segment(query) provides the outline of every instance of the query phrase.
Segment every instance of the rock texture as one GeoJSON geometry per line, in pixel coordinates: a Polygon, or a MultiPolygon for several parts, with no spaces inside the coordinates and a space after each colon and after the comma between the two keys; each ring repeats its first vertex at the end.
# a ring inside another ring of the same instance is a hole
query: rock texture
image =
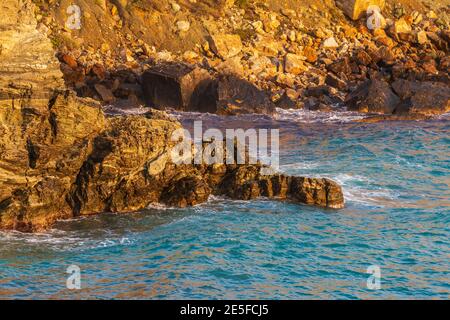
{"type": "Polygon", "coordinates": [[[195,103],[196,96],[203,95],[203,93],[211,81],[209,74],[206,70],[189,66],[190,65],[175,63],[164,63],[156,66],[145,72],[142,77],[142,81],[143,91],[147,104],[152,107],[160,109],[172,108],[177,110],[186,111],[196,108],[191,105],[195,103]]]}
{"type": "Polygon", "coordinates": [[[193,111],[214,113],[224,115],[232,115],[250,113],[255,113],[272,114],[275,110],[275,105],[270,99],[269,95],[263,90],[261,90],[251,83],[232,74],[227,74],[221,75],[216,78],[211,77],[207,71],[203,69],[195,68],[185,64],[173,63],[163,63],[145,72],[142,77],[142,81],[143,91],[148,105],[162,110],[173,109],[183,111],[193,111]]]}
{"type": "Polygon", "coordinates": [[[151,110],[145,115],[105,117],[99,104],[91,99],[81,99],[69,90],[63,90],[62,79],[47,38],[36,30],[30,1],[8,1],[5,11],[0,11],[2,26],[0,36],[3,40],[1,54],[6,54],[12,67],[2,61],[0,112],[0,229],[12,229],[27,232],[46,230],[57,220],[105,212],[128,212],[142,209],[153,203],[164,203],[171,206],[185,207],[206,201],[210,194],[224,195],[237,199],[250,199],[260,196],[332,208],[343,208],[344,202],[341,187],[331,180],[293,177],[281,175],[265,176],[261,174],[261,165],[194,165],[190,164],[176,165],[170,161],[170,151],[174,144],[171,137],[173,131],[182,126],[162,111],[151,110]],[[9,39],[18,34],[23,43],[33,43],[40,53],[30,47],[28,53],[17,49],[18,44],[9,39]]]}
{"type": "Polygon", "coordinates": [[[374,80],[370,80],[363,84],[348,96],[346,102],[350,110],[362,112],[386,114],[392,114],[395,110],[400,101],[399,97],[393,92],[390,86],[386,81],[375,79],[374,80]]]}
{"type": "Polygon", "coordinates": [[[342,9],[347,16],[353,20],[357,20],[365,15],[369,6],[372,5],[376,5],[378,8],[383,9],[385,5],[385,0],[336,0],[337,6],[342,9]]]}
{"type": "Polygon", "coordinates": [[[29,1],[3,0],[0,6],[0,99],[7,99],[20,96],[25,91],[32,93],[35,98],[39,98],[48,99],[55,88],[63,88],[64,84],[58,61],[55,56],[55,52],[49,39],[43,34],[37,30],[37,22],[34,16],[34,7],[29,1]]]}
{"type": "Polygon", "coordinates": [[[393,89],[402,100],[402,102],[395,111],[396,114],[431,115],[439,115],[450,111],[450,85],[438,82],[430,82],[428,81],[422,82],[399,79],[392,84],[393,89]]]}
{"type": "Polygon", "coordinates": [[[172,206],[184,207],[204,202],[212,194],[247,200],[260,196],[278,199],[290,199],[296,202],[332,208],[343,208],[344,202],[341,187],[331,180],[287,177],[283,175],[265,176],[260,174],[261,165],[175,165],[170,161],[171,133],[181,125],[163,113],[152,112],[143,116],[122,116],[105,118],[101,110],[89,100],[80,100],[68,91],[63,95],[58,95],[50,101],[48,108],[35,107],[30,99],[17,103],[3,104],[0,110],[1,135],[0,172],[0,229],[14,229],[27,232],[44,230],[57,220],[67,218],[104,212],[128,212],[142,209],[153,203],[162,203],[172,206]]]}
{"type": "MultiPolygon", "coordinates": [[[[215,0],[200,0],[104,1],[76,0],[82,12],[81,30],[69,30],[64,26],[68,17],[66,10],[74,2],[70,0],[56,1],[33,1],[38,4],[37,17],[39,30],[47,32],[57,50],[66,83],[82,97],[88,97],[124,108],[145,105],[152,107],[234,114],[246,112],[270,113],[272,108],[255,108],[246,102],[235,109],[231,101],[226,111],[216,107],[218,103],[214,93],[206,94],[211,104],[201,103],[195,94],[196,74],[207,73],[214,79],[231,74],[264,92],[273,103],[284,108],[304,108],[321,111],[344,111],[346,95],[375,79],[383,79],[394,92],[392,85],[398,79],[412,81],[441,83],[448,86],[450,65],[449,51],[450,43],[448,0],[421,1],[411,0],[328,0],[318,2],[314,0],[247,0],[243,1],[215,0]],[[324,84],[330,87],[321,97],[315,94],[324,84]],[[180,65],[179,70],[169,70],[166,66],[168,62],[180,65]],[[153,79],[141,82],[143,74],[153,79]]],[[[350,109],[394,115],[397,111],[383,106],[384,97],[377,103],[375,97],[370,105],[350,109]]],[[[398,111],[415,118],[417,107],[410,107],[402,101],[402,106],[398,111]]],[[[244,94],[251,92],[246,84],[237,96],[251,102],[252,97],[244,94]]],[[[374,92],[389,92],[379,86],[371,86],[374,92]]],[[[434,108],[436,113],[446,108],[434,108]]],[[[389,94],[386,101],[392,102],[389,94]]]]}

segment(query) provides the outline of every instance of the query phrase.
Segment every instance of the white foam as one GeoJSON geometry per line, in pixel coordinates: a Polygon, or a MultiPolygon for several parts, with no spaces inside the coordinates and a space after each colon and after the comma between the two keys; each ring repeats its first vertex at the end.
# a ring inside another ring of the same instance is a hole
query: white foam
{"type": "Polygon", "coordinates": [[[342,185],[344,196],[347,202],[355,202],[373,206],[373,205],[381,207],[390,206],[399,196],[399,194],[387,189],[370,189],[373,185],[374,182],[369,178],[357,175],[347,174],[340,174],[330,178],[342,185]],[[355,183],[363,184],[365,186],[355,186],[355,183]]]}
{"type": "Polygon", "coordinates": [[[134,108],[120,108],[113,105],[107,105],[102,108],[105,113],[109,115],[139,115],[144,114],[150,110],[146,107],[141,105],[141,106],[134,108]]]}
{"type": "Polygon", "coordinates": [[[343,111],[333,111],[329,112],[317,111],[313,111],[301,109],[286,109],[276,108],[277,113],[273,116],[276,120],[291,121],[303,123],[314,123],[318,122],[325,123],[341,123],[350,122],[366,118],[366,116],[360,113],[355,112],[343,111]]]}

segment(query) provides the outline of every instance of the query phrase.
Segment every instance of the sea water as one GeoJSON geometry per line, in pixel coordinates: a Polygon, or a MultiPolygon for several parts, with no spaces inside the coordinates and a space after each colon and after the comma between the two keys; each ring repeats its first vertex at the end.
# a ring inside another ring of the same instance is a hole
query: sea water
{"type": "Polygon", "coordinates": [[[54,299],[58,298],[173,299],[285,299],[450,298],[450,124],[448,116],[420,122],[407,121],[399,122],[360,123],[361,115],[350,113],[321,113],[280,110],[276,117],[258,116],[220,117],[215,115],[175,114],[188,127],[196,120],[203,120],[203,127],[236,128],[280,128],[280,170],[288,174],[331,178],[342,184],[346,200],[346,208],[338,211],[290,203],[260,199],[250,202],[211,197],[207,203],[191,208],[179,209],[154,206],[140,212],[125,214],[106,214],[60,222],[50,232],[32,235],[15,232],[0,232],[0,298],[54,299]],[[67,285],[67,267],[77,265],[80,271],[80,290],[68,290],[67,285]],[[372,274],[367,272],[371,266],[379,269],[379,290],[367,285],[372,274]]]}

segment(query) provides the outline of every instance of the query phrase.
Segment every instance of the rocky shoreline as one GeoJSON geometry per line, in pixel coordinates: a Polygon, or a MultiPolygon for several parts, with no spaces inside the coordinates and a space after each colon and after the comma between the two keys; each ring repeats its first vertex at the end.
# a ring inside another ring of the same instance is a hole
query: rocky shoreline
{"type": "Polygon", "coordinates": [[[210,195],[223,195],[234,199],[249,200],[261,197],[337,209],[344,207],[343,189],[335,182],[324,178],[291,177],[282,174],[262,175],[262,164],[246,165],[225,164],[203,165],[176,165],[170,161],[171,134],[182,126],[162,110],[209,112],[226,116],[248,113],[273,114],[277,108],[329,111],[352,110],[375,115],[371,121],[391,119],[421,119],[448,112],[450,107],[448,6],[439,18],[429,7],[424,13],[406,8],[375,0],[385,14],[378,29],[368,30],[362,2],[342,0],[309,5],[291,1],[285,6],[276,2],[213,0],[171,2],[160,0],[149,3],[122,1],[74,1],[81,7],[83,28],[70,30],[65,23],[68,18],[66,2],[4,0],[0,16],[0,228],[31,232],[48,229],[56,220],[105,212],[132,212],[156,203],[179,207],[192,206],[206,201],[210,195]],[[102,105],[112,105],[125,109],[145,105],[145,114],[126,116],[104,116],[102,105]],[[154,30],[145,21],[153,21],[154,30]]]}
{"type": "Polygon", "coordinates": [[[11,229],[26,232],[36,232],[48,229],[58,220],[105,212],[130,212],[143,209],[156,202],[179,207],[192,206],[206,201],[210,195],[224,195],[234,199],[248,200],[261,197],[338,209],[344,206],[343,190],[337,183],[327,179],[292,177],[280,174],[266,175],[261,174],[262,164],[247,165],[227,164],[176,165],[170,161],[170,151],[175,143],[171,139],[172,132],[182,126],[163,112],[151,109],[143,115],[106,117],[97,101],[89,98],[80,98],[72,91],[66,89],[49,39],[37,32],[32,3],[7,0],[10,10],[1,12],[0,38],[5,40],[2,44],[0,73],[9,77],[0,90],[0,229],[11,229]],[[3,14],[9,15],[3,20],[3,14]]]}
{"type": "Polygon", "coordinates": [[[66,84],[83,97],[91,97],[108,104],[115,104],[125,107],[145,105],[155,108],[210,112],[228,115],[247,113],[271,114],[275,107],[321,111],[351,110],[394,119],[422,119],[450,111],[449,61],[449,8],[445,1],[328,0],[320,3],[313,1],[234,1],[226,0],[174,1],[158,0],[148,4],[122,1],[100,1],[96,6],[89,6],[83,1],[79,1],[83,26],[80,30],[71,30],[64,26],[65,17],[64,5],[38,3],[38,27],[47,33],[55,45],[66,84]],[[376,5],[381,11],[368,17],[368,5],[376,5]],[[155,96],[159,95],[172,97],[182,95],[180,101],[162,100],[155,96]]]}

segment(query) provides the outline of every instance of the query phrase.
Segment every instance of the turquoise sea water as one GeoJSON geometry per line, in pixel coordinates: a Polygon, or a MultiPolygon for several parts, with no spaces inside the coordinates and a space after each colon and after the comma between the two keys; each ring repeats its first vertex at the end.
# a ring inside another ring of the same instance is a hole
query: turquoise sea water
{"type": "Polygon", "coordinates": [[[281,170],[290,174],[331,177],[343,185],[346,198],[346,209],[335,211],[262,199],[252,202],[212,198],[205,204],[190,209],[150,208],[139,213],[123,214],[107,214],[60,223],[48,234],[27,235],[15,232],[0,232],[0,298],[42,298],[221,299],[279,299],[450,298],[450,123],[448,117],[425,122],[389,122],[370,124],[352,122],[360,116],[288,112],[282,112],[276,119],[252,116],[229,118],[192,114],[180,116],[188,127],[196,120],[203,119],[205,127],[240,128],[280,128],[281,155],[281,170]],[[81,291],[71,291],[66,288],[67,266],[77,264],[81,270],[81,291]],[[367,267],[377,265],[381,270],[381,290],[367,289],[367,267]]]}

